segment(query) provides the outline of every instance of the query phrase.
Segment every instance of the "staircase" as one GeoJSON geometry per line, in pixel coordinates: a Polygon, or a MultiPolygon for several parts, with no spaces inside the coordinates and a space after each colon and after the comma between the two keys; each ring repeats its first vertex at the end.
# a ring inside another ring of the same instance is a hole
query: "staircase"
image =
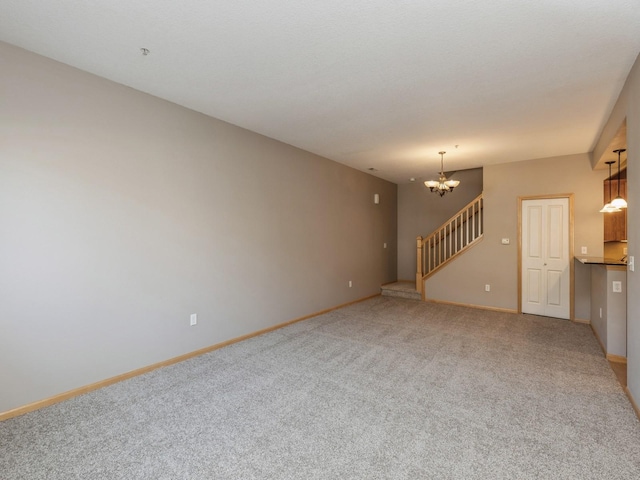
{"type": "Polygon", "coordinates": [[[424,280],[443,267],[454,258],[481,240],[483,235],[483,196],[481,194],[464,207],[426,238],[417,237],[417,266],[416,281],[401,281],[381,286],[381,295],[420,300],[423,300],[423,290],[424,280]]]}
{"type": "Polygon", "coordinates": [[[483,196],[481,194],[474,199],[427,237],[417,237],[417,268],[415,288],[422,298],[424,281],[457,256],[481,240],[483,235],[483,196]]]}

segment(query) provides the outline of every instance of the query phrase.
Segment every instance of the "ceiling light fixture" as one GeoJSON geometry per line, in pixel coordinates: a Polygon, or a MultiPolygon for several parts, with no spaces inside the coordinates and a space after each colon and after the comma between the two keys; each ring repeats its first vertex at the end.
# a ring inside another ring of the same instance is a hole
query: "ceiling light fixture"
{"type": "Polygon", "coordinates": [[[600,211],[600,213],[604,213],[621,212],[620,208],[617,207],[611,204],[611,166],[616,161],[606,161],[608,162],[604,162],[609,166],[609,180],[608,178],[609,185],[609,203],[606,203],[600,211]]]}
{"type": "Polygon", "coordinates": [[[429,188],[431,192],[434,192],[438,194],[442,197],[446,193],[451,191],[460,184],[460,181],[454,180],[448,180],[444,174],[443,161],[443,157],[446,152],[441,150],[439,153],[441,156],[441,168],[438,181],[432,180],[426,181],[424,182],[425,186],[429,188]]]}
{"type": "Polygon", "coordinates": [[[617,208],[622,209],[627,208],[627,203],[625,199],[621,197],[620,192],[620,154],[626,151],[626,149],[620,149],[612,151],[618,154],[618,177],[617,175],[618,190],[617,197],[611,201],[611,205],[617,208]]]}

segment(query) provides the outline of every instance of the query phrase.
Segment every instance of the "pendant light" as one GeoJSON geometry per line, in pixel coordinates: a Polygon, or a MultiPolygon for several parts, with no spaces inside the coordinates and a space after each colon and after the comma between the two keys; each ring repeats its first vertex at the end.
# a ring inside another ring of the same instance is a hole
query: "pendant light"
{"type": "Polygon", "coordinates": [[[611,205],[616,207],[620,209],[627,208],[627,203],[625,199],[620,196],[620,154],[626,151],[626,149],[620,149],[612,151],[618,154],[618,177],[617,181],[618,185],[618,193],[616,198],[612,202],[611,200],[611,205]]]}
{"type": "Polygon", "coordinates": [[[429,188],[431,192],[437,193],[442,197],[445,193],[450,192],[461,183],[457,180],[447,180],[447,179],[444,173],[443,162],[443,157],[446,152],[441,150],[439,153],[441,156],[441,168],[438,181],[432,180],[426,181],[424,182],[425,186],[429,188]]]}
{"type": "Polygon", "coordinates": [[[611,165],[616,162],[614,161],[606,161],[608,162],[604,162],[608,165],[609,169],[609,180],[608,178],[609,186],[609,203],[606,203],[604,206],[600,211],[600,213],[607,213],[618,212],[622,211],[618,207],[614,206],[611,202],[611,165]]]}

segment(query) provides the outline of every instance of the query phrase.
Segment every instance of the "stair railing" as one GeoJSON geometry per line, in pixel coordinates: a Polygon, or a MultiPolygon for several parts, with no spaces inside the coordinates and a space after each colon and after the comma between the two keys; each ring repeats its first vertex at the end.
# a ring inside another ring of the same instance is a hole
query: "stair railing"
{"type": "Polygon", "coordinates": [[[417,259],[416,290],[422,293],[424,280],[434,273],[452,259],[481,239],[483,235],[483,196],[480,194],[432,233],[425,238],[417,236],[417,259]]]}

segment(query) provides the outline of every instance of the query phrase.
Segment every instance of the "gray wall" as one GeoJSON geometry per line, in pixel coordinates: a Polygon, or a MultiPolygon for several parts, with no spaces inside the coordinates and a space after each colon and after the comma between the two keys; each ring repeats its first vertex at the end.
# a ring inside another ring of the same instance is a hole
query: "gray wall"
{"type": "MultiPolygon", "coordinates": [[[[594,160],[601,158],[602,153],[607,150],[612,139],[625,118],[627,122],[627,152],[628,164],[627,168],[628,212],[628,256],[634,256],[636,262],[640,262],[640,79],[640,56],[636,61],[599,140],[594,150],[594,160]]],[[[640,263],[638,263],[634,272],[627,271],[627,378],[628,388],[636,403],[640,407],[640,263]]]]}
{"type": "Polygon", "coordinates": [[[415,280],[416,268],[416,237],[421,236],[426,236],[430,234],[475,198],[482,192],[482,168],[457,171],[451,178],[462,181],[460,186],[452,192],[446,194],[442,197],[432,192],[420,181],[412,183],[398,185],[398,278],[405,280],[415,280]]]}
{"type": "MultiPolygon", "coordinates": [[[[603,256],[603,220],[599,210],[602,206],[602,182],[608,173],[604,170],[592,171],[589,154],[576,155],[484,166],[484,236],[483,240],[453,261],[451,265],[432,276],[425,283],[426,298],[512,310],[517,310],[518,228],[517,201],[519,196],[574,193],[574,247],[578,253],[581,246],[587,246],[589,255],[603,256]],[[510,245],[501,245],[501,238],[510,238],[510,245]],[[491,292],[484,292],[484,284],[491,284],[491,292]]],[[[590,282],[588,270],[577,267],[575,281],[576,296],[575,315],[578,319],[589,320],[590,314],[589,292],[590,282]]]]}
{"type": "MultiPolygon", "coordinates": [[[[629,101],[627,105],[627,125],[628,185],[629,206],[628,217],[628,252],[633,255],[636,261],[640,262],[640,60],[637,60],[627,82],[625,89],[631,92],[629,101]]],[[[628,273],[627,286],[627,325],[628,387],[637,405],[640,407],[640,263],[636,263],[635,272],[628,273]]]]}
{"type": "Polygon", "coordinates": [[[328,160],[16,48],[0,43],[0,406],[0,412],[328,308],[378,293],[380,284],[396,280],[397,186],[328,160]],[[198,313],[198,326],[189,327],[189,314],[198,313]],[[380,193],[381,203],[374,206],[373,193],[380,193]]]}

